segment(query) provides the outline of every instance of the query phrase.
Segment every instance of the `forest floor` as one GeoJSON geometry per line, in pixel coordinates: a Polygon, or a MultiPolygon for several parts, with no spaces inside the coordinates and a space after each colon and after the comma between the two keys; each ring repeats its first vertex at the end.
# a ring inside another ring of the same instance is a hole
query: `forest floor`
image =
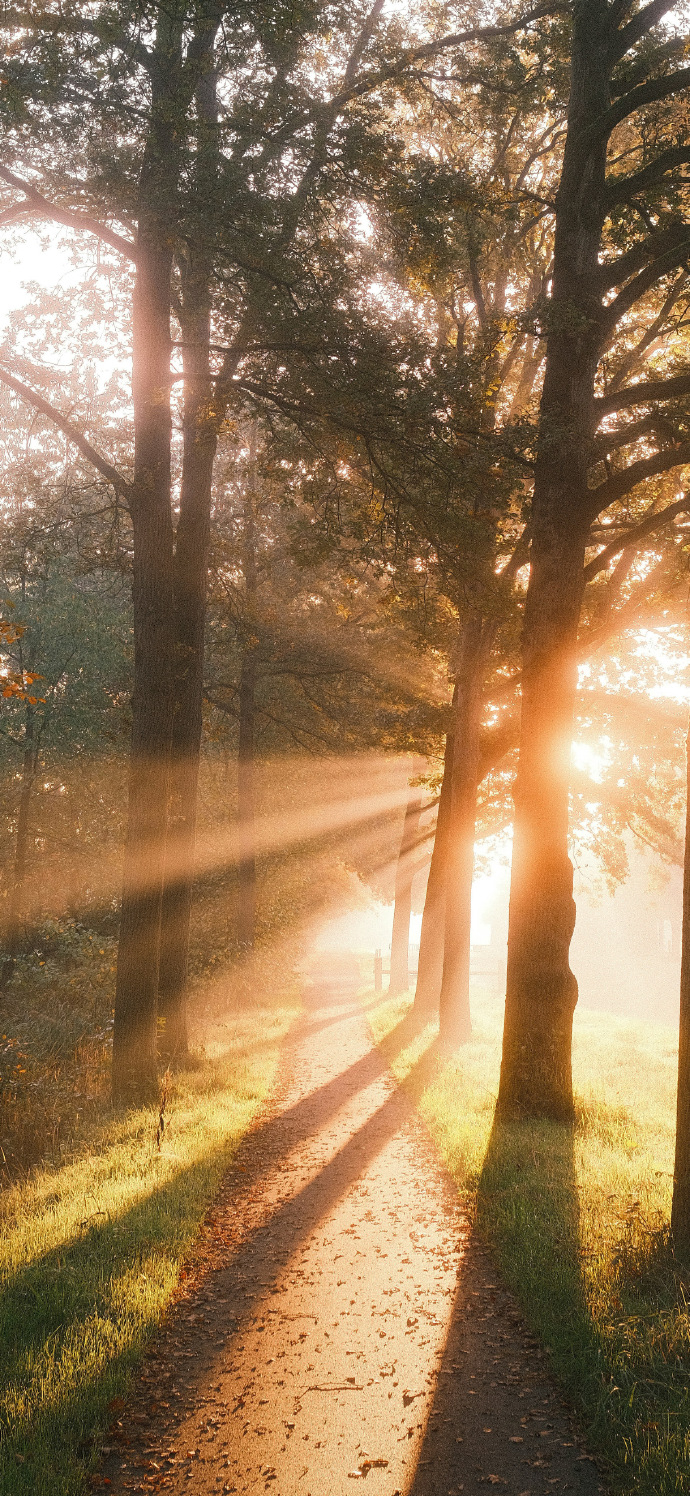
{"type": "MultiPolygon", "coordinates": [[[[588,1496],[604,1490],[601,1475],[581,1443],[540,1347],[528,1332],[516,1302],[503,1285],[405,1090],[395,1081],[389,1063],[411,1038],[404,1018],[386,1037],[386,1053],[375,1047],[357,991],[358,974],[342,965],[315,976],[305,993],[305,1013],[287,1041],[278,1093],[241,1143],[187,1264],[187,1272],[125,1405],[114,1405],[114,1420],[93,1485],[111,1493],[165,1491],[202,1496],[265,1491],[281,1496],[348,1496],[355,1480],[367,1480],[373,1496],[447,1496],[496,1489],[510,1496],[541,1496],[562,1490],[588,1496]]],[[[435,1058],[421,1053],[415,1062],[418,1085],[435,1058]]]]}

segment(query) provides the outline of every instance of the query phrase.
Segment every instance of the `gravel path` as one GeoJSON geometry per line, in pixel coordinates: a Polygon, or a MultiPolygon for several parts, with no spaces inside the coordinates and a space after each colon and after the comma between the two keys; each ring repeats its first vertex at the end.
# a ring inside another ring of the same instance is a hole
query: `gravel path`
{"type": "Polygon", "coordinates": [[[343,975],[307,988],[307,1012],[286,1051],[282,1092],[270,1113],[246,1137],[202,1231],[191,1269],[158,1339],[149,1352],[131,1404],[116,1422],[99,1478],[113,1493],[154,1490],[205,1496],[267,1491],[276,1496],[352,1496],[366,1480],[370,1496],[450,1496],[496,1489],[510,1496],[541,1496],[562,1491],[591,1496],[604,1489],[595,1466],[580,1446],[537,1346],[529,1339],[514,1303],[471,1233],[452,1183],[439,1165],[426,1133],[372,1045],[363,1013],[343,975]]]}

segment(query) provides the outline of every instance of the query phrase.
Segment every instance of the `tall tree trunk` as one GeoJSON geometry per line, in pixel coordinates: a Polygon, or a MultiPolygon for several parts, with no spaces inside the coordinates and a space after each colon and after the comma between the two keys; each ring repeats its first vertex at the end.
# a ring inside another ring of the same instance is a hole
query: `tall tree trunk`
{"type": "Polygon", "coordinates": [[[477,614],[469,617],[462,631],[456,680],[450,807],[447,837],[443,975],[439,1003],[440,1021],[439,1036],[444,1045],[454,1046],[467,1041],[471,1035],[470,1003],[469,999],[471,904],[473,873],[484,664],[488,637],[481,616],[477,614]]]}
{"type": "Polygon", "coordinates": [[[13,973],[21,939],[25,907],[25,895],[29,840],[29,820],[32,794],[38,767],[38,750],[35,731],[35,711],[31,703],[25,703],[25,730],[21,785],[18,811],[12,886],[10,894],[7,924],[6,947],[7,956],[2,969],[2,987],[7,984],[13,973]]]}
{"type": "Polygon", "coordinates": [[[257,589],[256,528],[254,506],[254,487],[256,456],[255,443],[252,439],[248,481],[244,502],[243,559],[247,637],[243,654],[239,686],[238,802],[239,857],[238,862],[238,940],[241,948],[247,951],[254,949],[256,913],[255,792],[255,704],[258,658],[253,626],[257,589]]]}
{"type": "Polygon", "coordinates": [[[210,323],[208,279],[201,269],[197,310],[187,310],[182,322],[185,345],[184,453],[179,517],[176,534],[174,564],[175,647],[174,702],[166,859],[158,999],[160,1056],[170,1065],[181,1066],[188,1057],[186,1002],[190,926],[193,892],[199,765],[202,725],[204,640],[213,467],[218,437],[212,415],[212,384],[209,353],[210,323]]]}
{"type": "MultiPolygon", "coordinates": [[[[212,260],[202,226],[199,243],[192,246],[182,268],[182,313],[184,391],[182,480],[174,559],[175,675],[165,881],[163,892],[158,1002],[159,1018],[159,1051],[166,1064],[180,1066],[189,1058],[186,1005],[190,928],[193,892],[199,768],[202,725],[204,642],[213,470],[218,434],[210,356],[210,291],[212,260]]],[[[214,74],[208,72],[197,87],[198,132],[197,186],[201,208],[211,200],[217,173],[217,100],[214,74]]]]}
{"type": "Polygon", "coordinates": [[[405,812],[401,842],[396,868],[394,913],[393,920],[389,988],[389,996],[397,995],[409,988],[409,932],[411,915],[413,878],[416,870],[416,855],[422,809],[422,794],[418,788],[410,788],[405,812]]]}
{"type": "Polygon", "coordinates": [[[684,1257],[690,1256],[690,727],[686,746],[687,766],[687,792],[683,892],[683,910],[681,944],[680,1010],[676,1139],[671,1222],[674,1244],[678,1253],[684,1257]]]}
{"type": "MultiPolygon", "coordinates": [[[[413,1011],[421,1018],[435,1016],[438,1012],[443,973],[445,906],[447,871],[448,837],[450,825],[451,784],[453,749],[453,733],[450,729],[446,736],[443,776],[438,807],[436,828],[427,884],[421,930],[417,979],[413,1011]]],[[[454,713],[456,697],[454,692],[453,707],[454,713]]]]}
{"type": "Polygon", "coordinates": [[[255,754],[255,698],[257,666],[255,649],[250,645],[245,652],[242,664],[239,688],[238,802],[239,857],[238,862],[238,940],[241,948],[246,951],[253,949],[255,938],[256,912],[255,796],[254,758],[255,754]]]}
{"type": "Polygon", "coordinates": [[[170,313],[173,228],[179,156],[179,133],[170,91],[182,45],[179,33],[161,12],[156,43],[157,75],[152,106],[152,122],[140,179],[136,277],[133,302],[133,389],[135,444],[132,500],[133,548],[134,687],[132,702],[132,735],[128,813],[117,968],[112,1080],[114,1101],[137,1103],[154,1097],[157,1084],[157,998],[172,710],[173,607],[173,537],[171,511],[170,313]]]}
{"type": "Polygon", "coordinates": [[[612,20],[604,0],[586,0],[575,9],[567,138],[557,204],[552,293],[532,515],[531,574],[526,604],[523,637],[523,689],[520,757],[514,793],[515,817],[509,927],[506,1012],[498,1110],[505,1116],[573,1117],[571,1060],[572,1020],[578,987],[569,966],[569,948],[574,926],[573,875],[568,850],[569,767],[576,684],[576,644],[582,597],[584,552],[591,513],[587,476],[595,426],[593,398],[602,327],[602,300],[597,278],[605,202],[606,139],[592,134],[592,120],[603,118],[610,103],[612,20]]]}

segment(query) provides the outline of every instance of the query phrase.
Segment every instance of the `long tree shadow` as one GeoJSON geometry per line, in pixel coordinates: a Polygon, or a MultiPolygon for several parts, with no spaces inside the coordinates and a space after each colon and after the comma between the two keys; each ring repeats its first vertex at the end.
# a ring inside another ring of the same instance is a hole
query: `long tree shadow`
{"type": "Polygon", "coordinates": [[[475,1490],[490,1481],[513,1493],[528,1489],[535,1496],[565,1487],[582,1494],[601,1491],[601,1478],[590,1461],[581,1457],[536,1336],[551,1350],[556,1369],[562,1373],[569,1361],[571,1383],[600,1366],[597,1337],[584,1295],[579,1256],[579,1215],[572,1128],[543,1123],[504,1123],[494,1122],[479,1184],[476,1226],[468,1240],[447,1340],[423,1444],[409,1496],[435,1496],[440,1491],[475,1490]],[[587,1365],[573,1365],[573,1357],[582,1358],[587,1365]],[[526,1324],[514,1293],[526,1311],[526,1324]]]}
{"type": "MultiPolygon", "coordinates": [[[[175,1233],[183,1241],[208,1185],[202,1169],[227,1149],[222,1145],[178,1172],[163,1185],[155,1184],[136,1204],[88,1227],[76,1238],[16,1267],[6,1280],[0,1298],[0,1365],[5,1385],[17,1388],[4,1415],[13,1432],[13,1448],[22,1462],[12,1492],[35,1490],[36,1459],[40,1451],[53,1451],[56,1471],[73,1464],[74,1426],[85,1436],[104,1422],[107,1403],[120,1383],[123,1370],[132,1368],[158,1317],[157,1299],[142,1308],[139,1324],[122,1334],[117,1321],[117,1284],[174,1246],[175,1233]],[[76,1381],[53,1381],[51,1372],[92,1320],[99,1322],[99,1351],[84,1370],[75,1362],[76,1381]],[[24,1396],[37,1372],[45,1380],[42,1394],[29,1426],[22,1412],[24,1396]]],[[[219,1271],[232,1274],[235,1310],[229,1329],[251,1310],[255,1293],[247,1286],[258,1268],[277,1276],[298,1246],[384,1144],[410,1119],[410,1104],[396,1088],[337,1153],[304,1188],[291,1195],[251,1231],[228,1265],[226,1260],[219,1271]],[[262,1232],[269,1223],[276,1246],[268,1253],[262,1232]]],[[[225,1197],[250,1188],[364,1088],[381,1079],[388,1066],[378,1051],[368,1050],[353,1064],[279,1114],[261,1119],[240,1143],[222,1189],[225,1197]]],[[[419,1060],[420,1085],[433,1070],[434,1057],[431,1051],[419,1060]]],[[[204,1353],[198,1375],[208,1374],[208,1338],[203,1334],[204,1353]]],[[[313,992],[311,1007],[324,1003],[324,991],[313,992]]],[[[315,1030],[306,1013],[302,1037],[315,1030]]],[[[341,1005],[341,1019],[351,1018],[354,1010],[341,1005]]],[[[399,1043],[407,1042],[408,1028],[402,1024],[399,1043]]]]}
{"type": "MultiPolygon", "coordinates": [[[[316,1021],[300,1017],[284,1039],[283,1044],[288,1047],[296,1035],[314,1035],[360,1013],[366,1013],[381,1005],[381,998],[371,1002],[361,1002],[357,1001],[324,1019],[316,1021]]],[[[278,1041],[271,1034],[244,1042],[238,1037],[237,1047],[242,1056],[261,1053],[271,1048],[275,1048],[278,1041]]],[[[217,1022],[211,1021],[207,1026],[208,1033],[215,1028],[232,1032],[233,1026],[225,1014],[223,1020],[217,1022]]],[[[232,1015],[237,1019],[245,1021],[252,1016],[251,1009],[240,1008],[232,1015]]],[[[233,1055],[232,1040],[228,1046],[228,1052],[233,1055]]]]}
{"type": "Polygon", "coordinates": [[[587,1363],[596,1351],[596,1340],[581,1272],[580,1213],[574,1156],[574,1127],[547,1121],[508,1122],[495,1119],[479,1182],[477,1224],[483,1236],[492,1240],[496,1260],[508,1283],[520,1294],[531,1322],[558,1359],[559,1348],[573,1354],[573,1323],[578,1323],[578,1344],[587,1363]]]}
{"type": "MultiPolygon", "coordinates": [[[[239,1240],[234,1240],[234,1222],[237,1209],[237,1180],[230,1171],[207,1220],[207,1238],[196,1243],[194,1266],[195,1278],[191,1299],[201,1312],[191,1314],[189,1297],[168,1315],[164,1333],[178,1356],[182,1344],[190,1361],[182,1386],[175,1392],[175,1420],[183,1418],[198,1405],[200,1392],[212,1382],[261,1304],[260,1320],[267,1323],[277,1310],[271,1307],[271,1293],[297,1251],[382,1150],[415,1117],[411,1100],[400,1088],[393,1086],[385,1099],[348,1138],[346,1143],[301,1187],[291,1191],[289,1174],[285,1198],[267,1202],[259,1191],[255,1219],[246,1224],[239,1240]],[[210,1335],[213,1330],[223,1339],[215,1345],[210,1335]],[[224,1309],[212,1308],[209,1322],[208,1303],[224,1309]]],[[[261,1134],[262,1171],[278,1169],[294,1145],[294,1133],[291,1129],[261,1134]]],[[[310,1124],[305,1135],[315,1132],[331,1115],[335,1097],[330,1085],[311,1095],[310,1124]]],[[[435,1075],[437,1067],[436,1045],[431,1045],[414,1066],[413,1083],[423,1089],[435,1075]]],[[[244,1139],[239,1153],[249,1158],[256,1148],[256,1135],[244,1139]]],[[[118,1458],[104,1467],[109,1474],[116,1475],[118,1458]]],[[[346,1095],[352,1095],[351,1075],[345,1074],[346,1095]]],[[[150,1417],[161,1419],[154,1400],[150,1417]]],[[[165,1426],[156,1429],[159,1440],[165,1426]]],[[[380,1079],[380,1067],[373,1073],[380,1079]]]]}

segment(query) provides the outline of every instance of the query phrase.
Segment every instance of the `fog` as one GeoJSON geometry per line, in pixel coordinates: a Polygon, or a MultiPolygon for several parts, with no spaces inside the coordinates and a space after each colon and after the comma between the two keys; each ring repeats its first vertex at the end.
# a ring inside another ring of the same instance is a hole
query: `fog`
{"type": "MultiPolygon", "coordinates": [[[[673,1025],[678,1022],[682,904],[682,870],[631,844],[628,849],[630,875],[613,893],[607,890],[597,869],[580,866],[575,875],[577,918],[571,949],[571,965],[579,984],[579,1003],[585,1008],[673,1025]]],[[[487,875],[474,879],[472,906],[472,986],[500,998],[504,995],[510,870],[507,861],[501,862],[487,875]]],[[[353,908],[334,917],[321,928],[316,940],[316,950],[354,951],[372,961],[376,950],[383,952],[384,978],[390,953],[393,903],[376,899],[359,879],[352,877],[353,908]]],[[[414,906],[410,928],[410,967],[413,986],[426,879],[415,879],[414,906]]]]}

